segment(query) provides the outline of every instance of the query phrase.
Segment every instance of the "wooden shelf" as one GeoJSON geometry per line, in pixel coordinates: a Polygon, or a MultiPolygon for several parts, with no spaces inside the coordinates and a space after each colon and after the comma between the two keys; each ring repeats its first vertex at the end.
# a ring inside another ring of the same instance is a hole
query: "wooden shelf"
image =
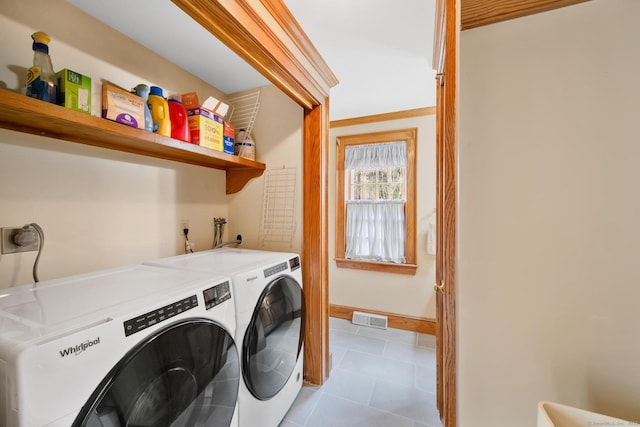
{"type": "Polygon", "coordinates": [[[11,91],[0,89],[0,127],[7,129],[120,151],[218,169],[226,170],[226,194],[232,194],[241,190],[249,180],[262,175],[265,169],[265,164],[159,135],[153,133],[82,113],[15,93],[11,91]]]}

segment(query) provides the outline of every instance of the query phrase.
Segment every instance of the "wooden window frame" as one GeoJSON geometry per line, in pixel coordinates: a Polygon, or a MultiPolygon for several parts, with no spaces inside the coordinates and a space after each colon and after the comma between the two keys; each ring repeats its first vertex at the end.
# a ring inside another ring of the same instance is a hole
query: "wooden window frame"
{"type": "Polygon", "coordinates": [[[417,268],[416,248],[417,186],[417,128],[409,128],[409,129],[395,130],[353,135],[341,136],[336,138],[337,147],[336,162],[336,238],[335,259],[337,267],[363,270],[415,275],[417,268]],[[406,222],[405,263],[400,264],[396,263],[367,261],[349,259],[345,259],[346,224],[345,181],[344,155],[346,146],[389,142],[406,141],[407,145],[406,190],[406,205],[405,218],[406,222]]]}

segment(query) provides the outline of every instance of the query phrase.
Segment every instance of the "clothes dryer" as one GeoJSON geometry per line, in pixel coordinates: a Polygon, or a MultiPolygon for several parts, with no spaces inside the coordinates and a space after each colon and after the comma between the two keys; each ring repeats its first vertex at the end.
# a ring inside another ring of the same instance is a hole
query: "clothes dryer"
{"type": "Polygon", "coordinates": [[[223,276],[140,265],[135,265],[17,287],[0,291],[0,425],[11,427],[68,427],[169,426],[176,427],[201,426],[236,427],[240,364],[234,338],[236,323],[233,292],[229,279],[223,276]]]}
{"type": "Polygon", "coordinates": [[[241,427],[277,427],[294,401],[301,388],[303,379],[304,319],[304,301],[300,258],[297,254],[243,249],[222,248],[157,260],[151,264],[195,271],[230,276],[235,296],[237,323],[236,343],[243,345],[240,353],[242,368],[242,378],[238,399],[239,423],[241,427]]]}

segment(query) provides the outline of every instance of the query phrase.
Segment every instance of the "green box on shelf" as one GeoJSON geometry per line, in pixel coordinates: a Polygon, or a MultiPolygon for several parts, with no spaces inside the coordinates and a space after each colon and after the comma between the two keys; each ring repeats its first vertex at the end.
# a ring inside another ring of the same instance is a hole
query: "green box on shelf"
{"type": "Polygon", "coordinates": [[[55,74],[58,80],[59,104],[76,111],[91,114],[91,95],[92,89],[90,77],[81,74],[68,69],[64,69],[55,74]]]}

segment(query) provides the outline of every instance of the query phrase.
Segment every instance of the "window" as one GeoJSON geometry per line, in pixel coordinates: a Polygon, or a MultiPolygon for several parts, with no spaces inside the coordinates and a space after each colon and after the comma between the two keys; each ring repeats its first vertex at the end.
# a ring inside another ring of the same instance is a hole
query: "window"
{"type": "Polygon", "coordinates": [[[405,200],[406,176],[406,166],[393,167],[356,168],[345,170],[349,184],[347,188],[347,200],[367,200],[371,201],[380,200],[405,200]]]}
{"type": "Polygon", "coordinates": [[[415,274],[416,268],[415,232],[416,226],[416,205],[415,198],[416,176],[416,129],[401,130],[337,137],[337,181],[336,244],[336,260],[338,267],[415,274]]]}

